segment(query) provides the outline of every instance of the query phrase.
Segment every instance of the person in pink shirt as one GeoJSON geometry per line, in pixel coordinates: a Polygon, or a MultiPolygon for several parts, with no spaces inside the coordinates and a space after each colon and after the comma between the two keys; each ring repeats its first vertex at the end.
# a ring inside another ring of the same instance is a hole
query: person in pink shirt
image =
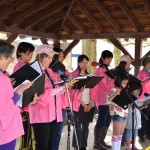
{"type": "MultiPolygon", "coordinates": [[[[143,68],[138,74],[137,77],[141,80],[145,80],[145,81],[142,82],[142,92],[140,98],[144,98],[144,96],[145,98],[144,93],[150,94],[150,79],[149,79],[146,78],[150,78],[150,57],[145,57],[142,62],[143,68]],[[146,80],[144,79],[148,79],[147,80],[146,80]]],[[[148,108],[140,110],[148,117],[149,117],[149,118],[148,122],[143,116],[142,114],[141,117],[142,125],[141,129],[139,129],[138,133],[139,139],[142,143],[143,142],[145,141],[144,136],[146,133],[148,137],[150,140],[150,120],[149,122],[150,118],[150,106],[148,106],[148,108]]]]}
{"type": "MultiPolygon", "coordinates": [[[[35,48],[34,47],[32,44],[26,42],[22,42],[20,43],[19,44],[17,48],[16,55],[16,56],[18,60],[17,64],[14,67],[13,72],[15,72],[22,67],[27,64],[29,64],[32,58],[33,53],[35,48]]],[[[19,149],[31,149],[29,150],[33,149],[34,145],[33,139],[33,135],[29,119],[29,114],[26,110],[25,112],[26,107],[21,113],[22,117],[23,123],[25,134],[20,138],[19,145],[19,149]]]]}
{"type": "MultiPolygon", "coordinates": [[[[78,142],[76,141],[75,132],[74,132],[73,136],[73,140],[72,144],[75,149],[78,149],[78,145],[79,146],[79,150],[87,150],[87,143],[89,131],[89,122],[85,122],[85,120],[81,120],[84,122],[79,122],[78,119],[80,116],[80,110],[81,108],[85,110],[83,111],[86,112],[88,116],[88,114],[91,109],[93,109],[94,103],[90,98],[90,89],[88,88],[84,88],[80,90],[73,90],[71,93],[71,98],[73,110],[75,127],[77,135],[77,138],[78,142]]],[[[87,75],[90,73],[87,70],[87,69],[89,62],[89,58],[85,55],[80,55],[77,61],[78,65],[77,69],[73,72],[71,74],[72,77],[83,76],[83,75],[87,75]]]]}
{"type": "Polygon", "coordinates": [[[13,150],[15,149],[16,141],[17,138],[24,134],[24,133],[21,116],[20,114],[20,110],[17,104],[16,104],[24,90],[25,90],[31,86],[32,86],[32,83],[31,82],[27,84],[21,85],[20,85],[14,93],[14,92],[10,79],[2,72],[5,72],[9,64],[13,61],[12,54],[14,51],[14,46],[13,46],[5,41],[1,40],[0,41],[0,82],[2,86],[0,86],[0,130],[0,150],[13,150]]]}
{"type": "Polygon", "coordinates": [[[94,146],[92,146],[96,149],[106,150],[107,148],[111,148],[111,146],[106,144],[104,141],[108,130],[109,125],[110,127],[111,117],[109,113],[109,105],[106,105],[105,103],[105,99],[110,90],[114,87],[114,80],[107,76],[105,73],[108,69],[108,67],[112,61],[113,55],[109,50],[104,50],[101,55],[99,62],[100,63],[98,68],[97,69],[95,73],[95,75],[102,76],[103,78],[91,91],[91,99],[95,101],[96,105],[97,108],[98,106],[98,117],[94,130],[94,146]]]}
{"type": "MultiPolygon", "coordinates": [[[[53,144],[53,150],[57,150],[59,149],[59,145],[61,137],[62,132],[65,122],[67,110],[67,107],[69,107],[68,100],[66,92],[65,92],[61,95],[62,103],[62,110],[63,120],[62,122],[58,122],[57,125],[57,131],[55,139],[55,142],[53,144]]],[[[54,51],[59,53],[54,55],[52,63],[49,65],[52,66],[55,62],[60,61],[62,64],[64,60],[64,51],[62,49],[58,48],[53,48],[54,51]]],[[[66,75],[70,76],[70,72],[69,74],[68,70],[64,69],[66,70],[60,70],[63,71],[66,75]]]]}
{"type": "MultiPolygon", "coordinates": [[[[52,61],[54,53],[55,54],[57,54],[57,52],[53,51],[52,47],[48,45],[42,45],[38,47],[37,52],[37,57],[36,57],[40,64],[42,71],[46,74],[45,81],[45,89],[44,93],[40,95],[40,99],[34,106],[30,106],[29,108],[29,112],[30,122],[32,124],[34,132],[36,144],[36,150],[52,150],[53,148],[53,143],[55,142],[55,138],[57,130],[57,123],[63,121],[62,112],[62,105],[61,100],[62,102],[61,95],[66,91],[65,86],[56,86],[55,87],[54,82],[60,81],[60,79],[57,74],[52,71],[49,67],[49,66],[52,61]]],[[[74,83],[70,82],[69,81],[68,86],[68,87],[72,87],[74,83]]]]}

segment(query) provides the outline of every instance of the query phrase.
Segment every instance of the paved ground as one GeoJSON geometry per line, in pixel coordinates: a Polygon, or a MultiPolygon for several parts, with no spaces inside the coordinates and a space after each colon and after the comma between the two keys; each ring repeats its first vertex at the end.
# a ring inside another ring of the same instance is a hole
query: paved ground
{"type": "MultiPolygon", "coordinates": [[[[94,119],[93,123],[90,124],[90,127],[88,141],[88,149],[90,150],[94,150],[93,147],[94,136],[93,135],[93,131],[95,124],[96,119],[94,119]]],[[[63,130],[61,141],[60,146],[60,150],[67,150],[67,133],[68,135],[67,129],[67,125],[66,125],[63,130]]],[[[150,140],[147,139],[145,143],[141,143],[137,142],[137,148],[142,149],[140,150],[145,150],[146,147],[150,146],[150,140]]],[[[109,130],[108,134],[105,140],[107,143],[111,144],[111,143],[112,127],[112,125],[109,130]]],[[[73,128],[72,126],[71,133],[71,146],[70,150],[74,150],[72,147],[72,138],[73,128]]],[[[121,148],[121,150],[125,150],[126,148],[125,146],[121,148]]]]}

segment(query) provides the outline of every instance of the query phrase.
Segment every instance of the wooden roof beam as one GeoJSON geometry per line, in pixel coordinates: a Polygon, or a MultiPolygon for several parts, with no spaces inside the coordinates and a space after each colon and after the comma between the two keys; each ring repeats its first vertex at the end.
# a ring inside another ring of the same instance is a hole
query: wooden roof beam
{"type": "Polygon", "coordinates": [[[77,17],[75,17],[71,12],[68,17],[69,20],[77,27],[84,33],[88,32],[87,31],[86,29],[82,24],[80,20],[79,21],[77,17]]]}
{"type": "Polygon", "coordinates": [[[58,11],[65,7],[71,3],[69,0],[64,0],[66,1],[62,1],[53,7],[52,8],[51,10],[47,9],[41,13],[39,11],[39,15],[38,15],[31,19],[31,18],[27,21],[25,22],[27,23],[23,23],[23,27],[27,28],[26,29],[31,27],[32,26],[36,24],[40,21],[48,17],[48,16],[52,16],[51,15],[56,13],[58,11]]]}
{"type": "Polygon", "coordinates": [[[69,34],[72,34],[72,32],[70,28],[66,25],[65,25],[62,27],[64,31],[65,31],[69,34]]]}
{"type": "Polygon", "coordinates": [[[118,3],[120,7],[123,11],[124,13],[132,24],[136,30],[137,32],[138,30],[138,32],[142,30],[141,26],[139,25],[136,19],[132,14],[125,4],[123,0],[116,0],[118,3]]]}
{"type": "Polygon", "coordinates": [[[36,32],[38,31],[31,30],[27,29],[29,30],[20,29],[22,28],[12,27],[6,26],[1,29],[3,30],[0,29],[1,32],[3,32],[15,34],[20,34],[29,36],[33,37],[31,36],[46,38],[57,39],[57,35],[56,35],[52,33],[36,32]]]}
{"type": "Polygon", "coordinates": [[[91,15],[91,13],[80,0],[77,0],[77,5],[80,10],[84,15],[85,13],[85,15],[91,23],[99,32],[103,32],[103,30],[99,23],[97,21],[94,17],[94,16],[91,15]]]}
{"type": "Polygon", "coordinates": [[[148,0],[142,0],[145,8],[147,12],[149,15],[150,17],[150,4],[148,0]]]}
{"type": "Polygon", "coordinates": [[[8,21],[9,25],[14,24],[18,24],[24,20],[29,17],[33,14],[48,6],[50,4],[54,2],[56,0],[41,0],[43,1],[39,1],[36,5],[32,5],[34,6],[28,9],[22,13],[18,14],[14,19],[13,17],[10,21],[9,19],[9,23],[8,21]]]}
{"type": "Polygon", "coordinates": [[[46,39],[47,38],[40,38],[40,39],[42,43],[42,44],[46,44],[49,45],[46,39]]]}
{"type": "Polygon", "coordinates": [[[128,52],[123,46],[117,38],[111,37],[113,38],[109,38],[109,39],[112,43],[112,44],[122,51],[124,53],[122,54],[128,55],[133,59],[132,57],[128,52]]]}
{"type": "Polygon", "coordinates": [[[142,38],[150,38],[150,32],[133,32],[129,33],[131,32],[125,33],[127,32],[123,32],[121,33],[107,33],[91,34],[83,34],[77,35],[71,34],[63,35],[59,34],[61,35],[58,34],[58,38],[61,39],[102,39],[113,38],[111,37],[116,38],[134,38],[138,36],[140,36],[142,38]]]}
{"type": "Polygon", "coordinates": [[[26,3],[30,3],[27,1],[18,0],[13,2],[12,2],[9,6],[2,9],[1,8],[0,19],[4,18],[8,15],[12,13],[14,10],[23,5],[26,3]]]}
{"type": "Polygon", "coordinates": [[[12,43],[18,36],[18,34],[11,34],[7,37],[9,38],[6,40],[8,43],[12,43]]]}
{"type": "Polygon", "coordinates": [[[65,17],[62,22],[60,26],[59,31],[60,31],[62,27],[65,23],[65,21],[66,21],[71,10],[75,1],[76,0],[72,0],[72,2],[69,7],[65,16],[65,17]]]}
{"type": "Polygon", "coordinates": [[[78,44],[80,40],[73,40],[75,41],[71,41],[73,42],[68,46],[64,52],[64,58],[66,58],[67,54],[78,44]]]}
{"type": "Polygon", "coordinates": [[[44,31],[45,28],[46,30],[46,28],[51,26],[53,24],[61,20],[65,17],[64,15],[66,14],[62,12],[58,14],[53,16],[50,18],[46,20],[45,18],[42,22],[41,22],[36,25],[35,28],[36,29],[39,31],[44,31]]]}
{"type": "Polygon", "coordinates": [[[111,14],[110,12],[109,14],[109,12],[106,7],[105,7],[101,1],[97,0],[93,0],[92,2],[94,3],[96,8],[102,13],[107,20],[113,27],[115,30],[115,31],[120,32],[121,30],[121,28],[120,27],[111,14]]]}

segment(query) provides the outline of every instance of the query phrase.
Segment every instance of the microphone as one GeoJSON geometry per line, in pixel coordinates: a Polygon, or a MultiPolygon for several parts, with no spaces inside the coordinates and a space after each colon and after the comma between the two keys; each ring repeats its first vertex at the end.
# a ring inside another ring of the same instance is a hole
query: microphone
{"type": "Polygon", "coordinates": [[[71,78],[62,71],[60,70],[55,70],[55,72],[57,72],[60,76],[62,79],[69,79],[71,78]]]}
{"type": "Polygon", "coordinates": [[[102,64],[97,62],[92,62],[91,65],[95,67],[99,65],[100,64],[102,64]]]}
{"type": "Polygon", "coordinates": [[[150,97],[150,94],[146,93],[144,93],[144,96],[148,97],[149,95],[150,97]]]}

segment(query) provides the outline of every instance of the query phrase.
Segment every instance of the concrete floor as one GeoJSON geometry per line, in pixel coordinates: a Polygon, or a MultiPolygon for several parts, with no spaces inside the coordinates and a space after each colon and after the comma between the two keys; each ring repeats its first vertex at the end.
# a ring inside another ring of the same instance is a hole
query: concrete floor
{"type": "MultiPolygon", "coordinates": [[[[90,150],[94,150],[93,147],[94,136],[93,135],[93,130],[95,125],[96,119],[94,119],[92,123],[90,123],[89,133],[88,142],[88,149],[90,150]]],[[[67,133],[68,135],[67,129],[67,125],[66,125],[63,130],[62,136],[60,144],[60,148],[58,149],[63,150],[67,150],[67,133]]],[[[150,146],[150,140],[146,139],[146,142],[144,143],[139,143],[137,139],[137,143],[136,145],[138,149],[145,150],[146,148],[146,147],[150,146]]],[[[107,143],[111,144],[112,127],[112,125],[111,125],[108,132],[107,136],[105,140],[107,143]]],[[[70,150],[74,150],[72,147],[72,140],[73,126],[71,129],[71,143],[70,141],[71,146],[70,150]]],[[[121,146],[121,150],[125,150],[126,148],[126,146],[122,147],[121,146]]],[[[148,149],[149,150],[150,150],[150,148],[148,149]]]]}

